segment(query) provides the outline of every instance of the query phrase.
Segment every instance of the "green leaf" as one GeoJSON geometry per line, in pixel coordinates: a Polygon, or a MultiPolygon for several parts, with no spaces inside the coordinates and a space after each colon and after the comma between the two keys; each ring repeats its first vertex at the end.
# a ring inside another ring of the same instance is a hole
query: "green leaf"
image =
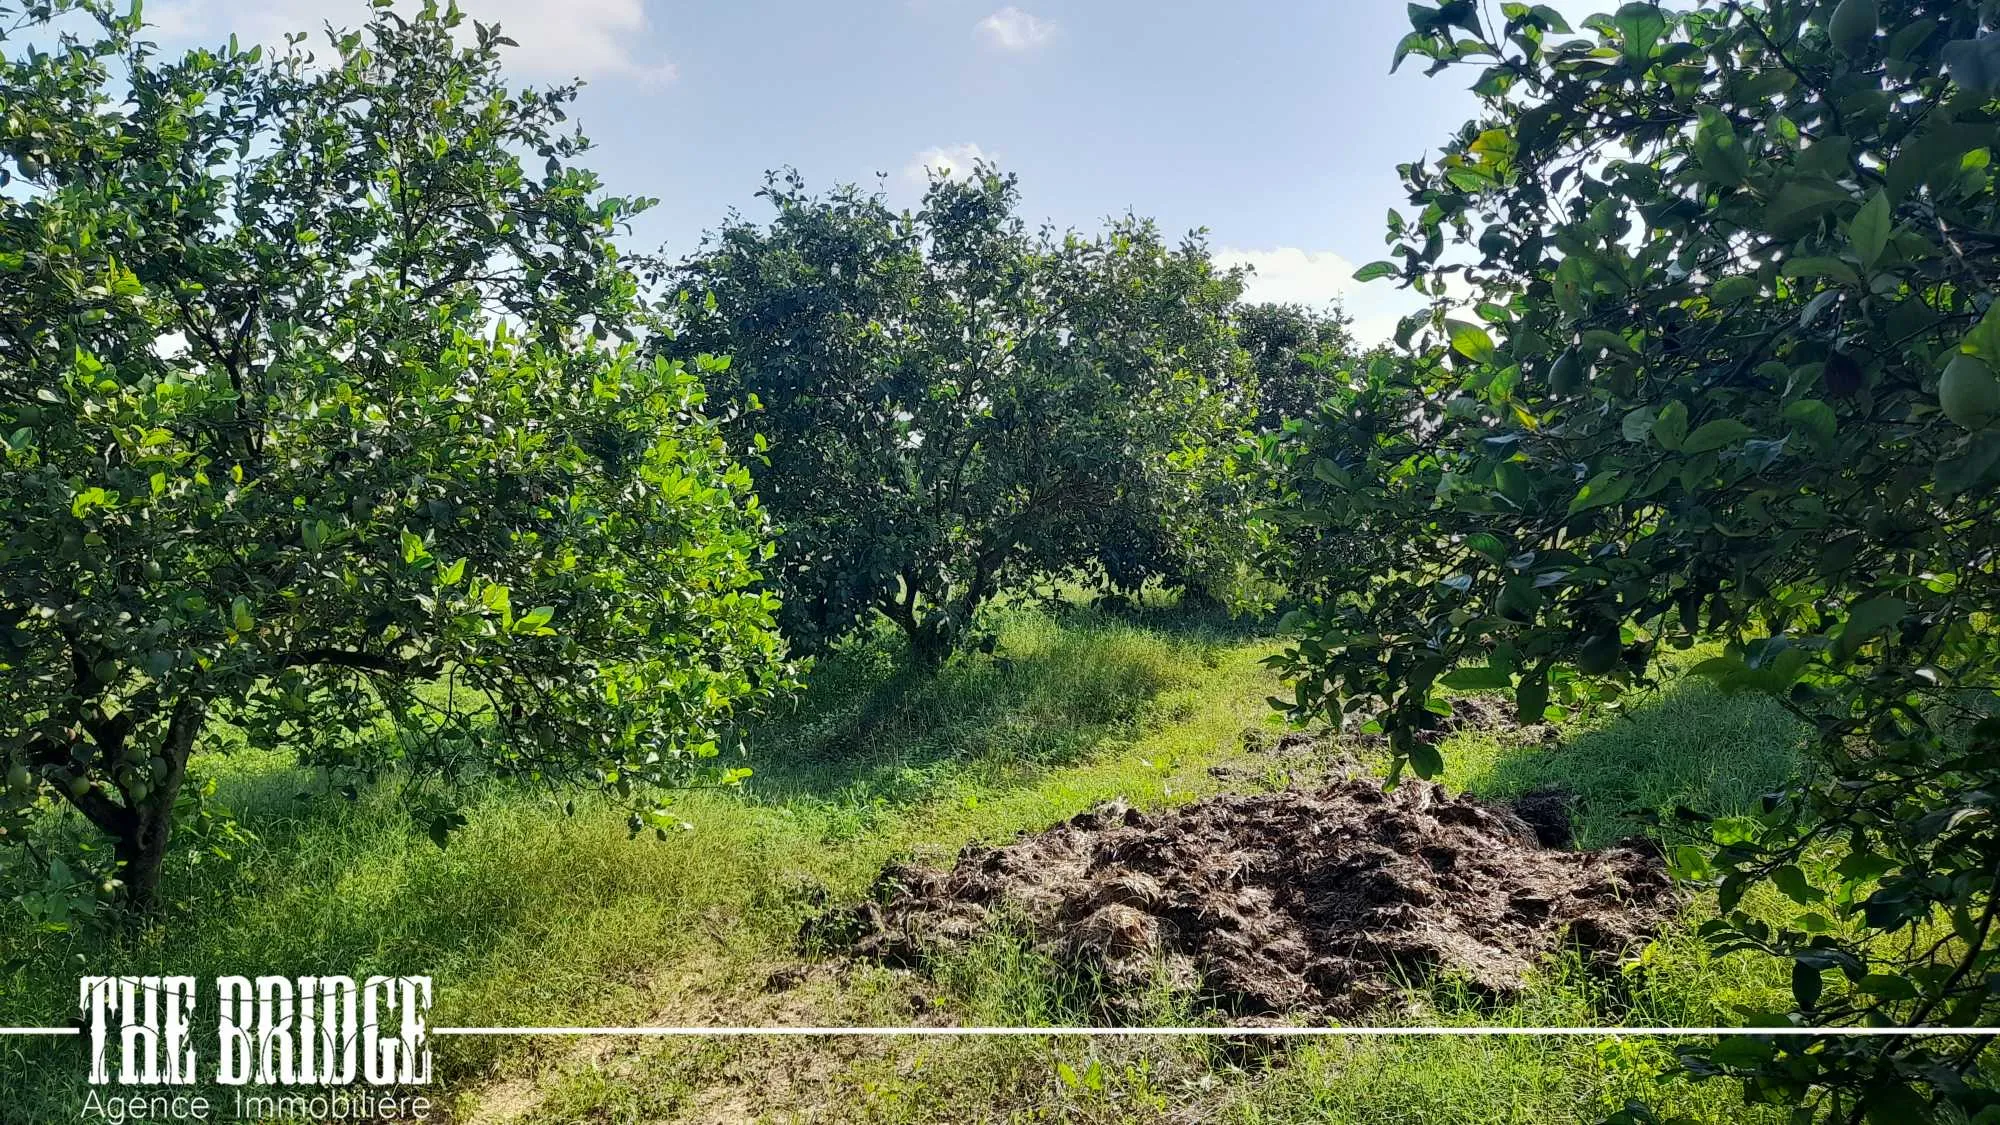
{"type": "Polygon", "coordinates": [[[1815,399],[1804,399],[1788,404],[1783,413],[1784,419],[1803,432],[1814,442],[1820,444],[1829,443],[1837,434],[1837,417],[1833,409],[1825,402],[1815,399]]]}
{"type": "Polygon", "coordinates": [[[1732,187],[1742,184],[1748,177],[1750,170],[1748,157],[1729,119],[1713,107],[1701,106],[1697,110],[1700,121],[1694,141],[1696,160],[1710,179],[1732,187]]]}
{"type": "Polygon", "coordinates": [[[2000,430],[1986,430],[1968,436],[1962,449],[1954,454],[1939,459],[1934,466],[1934,479],[1939,490],[1948,497],[1994,482],[1996,467],[2000,467],[2000,430]]]}
{"type": "Polygon", "coordinates": [[[1630,356],[1637,354],[1634,348],[1621,334],[1604,329],[1588,329],[1580,334],[1579,343],[1585,347],[1630,356]]]}
{"type": "Polygon", "coordinates": [[[1750,275],[1737,274],[1726,277],[1716,282],[1708,296],[1713,303],[1721,305],[1734,305],[1753,298],[1758,294],[1760,286],[1756,278],[1750,275]]]}
{"type": "Polygon", "coordinates": [[[1411,766],[1420,778],[1428,780],[1436,778],[1443,770],[1443,760],[1439,751],[1435,746],[1421,742],[1416,742],[1408,749],[1408,759],[1411,766]]]}
{"type": "Polygon", "coordinates": [[[1384,260],[1378,260],[1362,267],[1354,273],[1353,279],[1362,282],[1368,282],[1399,273],[1398,267],[1392,262],[1384,260]]]}
{"type": "Polygon", "coordinates": [[[1547,666],[1543,664],[1523,674],[1515,690],[1516,719],[1520,722],[1529,724],[1543,722],[1549,707],[1550,691],[1547,666]]]}
{"type": "Polygon", "coordinates": [[[245,597],[237,596],[232,600],[231,607],[232,625],[237,633],[247,633],[253,628],[254,618],[248,601],[245,597]]]}
{"type": "Polygon", "coordinates": [[[1795,236],[1828,213],[1852,201],[1852,197],[1846,189],[1831,181],[1820,179],[1794,179],[1784,185],[1763,212],[1763,222],[1771,233],[1782,238],[1795,236]]]}
{"type": "Polygon", "coordinates": [[[1905,976],[1886,973],[1870,973],[1854,984],[1856,991],[1890,1002],[1912,1000],[1920,995],[1917,986],[1905,976]]]}
{"type": "Polygon", "coordinates": [[[1615,503],[1625,498],[1629,493],[1635,482],[1631,476],[1622,474],[1617,470],[1607,470],[1598,474],[1580,488],[1568,507],[1568,513],[1572,515],[1594,508],[1615,503]]]}
{"type": "Polygon", "coordinates": [[[1995,370],[2000,370],[2000,300],[1995,300],[1988,307],[1981,319],[1965,337],[1961,345],[1961,350],[1979,357],[1995,370]]]}
{"type": "Polygon", "coordinates": [[[1465,546],[1496,563],[1503,563],[1508,555],[1503,541],[1490,532],[1478,532],[1466,537],[1465,546]]]}
{"type": "Polygon", "coordinates": [[[1864,267],[1872,268],[1880,258],[1887,245],[1893,222],[1889,201],[1885,191],[1878,190],[1869,197],[1849,225],[1849,240],[1864,267]]]}
{"type": "Polygon", "coordinates": [[[1621,434],[1627,441],[1639,444],[1643,444],[1651,433],[1659,413],[1654,407],[1640,407],[1627,412],[1621,423],[1621,434]]]}
{"type": "Polygon", "coordinates": [[[1733,419],[1719,419],[1703,425],[1687,436],[1679,446],[1679,452],[1688,455],[1696,455],[1720,449],[1726,446],[1753,436],[1755,431],[1733,419]]]}
{"type": "Polygon", "coordinates": [[[1478,363],[1485,364],[1491,362],[1496,352],[1496,347],[1490,335],[1481,327],[1461,321],[1447,320],[1446,324],[1453,350],[1478,363]]]}
{"type": "Polygon", "coordinates": [[[1500,463],[1495,470],[1495,482],[1501,494],[1520,508],[1527,508],[1534,503],[1535,489],[1527,471],[1520,465],[1511,461],[1500,463]]]}
{"type": "Polygon", "coordinates": [[[1908,613],[1908,605],[1901,600],[1889,597],[1877,597],[1862,601],[1851,607],[1839,637],[1836,650],[1843,656],[1851,656],[1872,636],[1900,622],[1908,613]]]}
{"type": "Polygon", "coordinates": [[[1430,33],[1421,31],[1413,31],[1401,37],[1393,53],[1390,73],[1394,74],[1406,57],[1414,50],[1428,46],[1431,41],[1430,33]]]}
{"type": "Polygon", "coordinates": [[[428,836],[439,849],[447,848],[453,832],[463,829],[470,822],[464,814],[455,810],[445,810],[432,813],[428,818],[426,829],[428,836]]]}
{"type": "Polygon", "coordinates": [[[1915,138],[1904,142],[1889,163],[1886,174],[1886,190],[1892,200],[1901,200],[1940,171],[1960,166],[1962,158],[1968,153],[1992,146],[1993,141],[1990,127],[1956,123],[1940,123],[1931,126],[1915,138]]]}
{"type": "Polygon", "coordinates": [[[1896,861],[1871,851],[1858,850],[1850,852],[1837,866],[1836,871],[1847,883],[1857,885],[1867,882],[1896,869],[1899,865],[1896,861]]]}
{"type": "Polygon", "coordinates": [[[1941,56],[1954,81],[1967,89],[1986,94],[2000,93],[2000,33],[1989,33],[1974,39],[1953,40],[1942,49],[1941,56]]]}
{"type": "Polygon", "coordinates": [[[1711,838],[1717,845],[1726,846],[1744,843],[1755,840],[1761,832],[1761,824],[1755,818],[1744,816],[1723,816],[1715,819],[1711,826],[1710,833],[1711,838]]]}
{"type": "Polygon", "coordinates": [[[1886,1086],[1874,1086],[1862,1096],[1861,1106],[1867,1125],[1909,1125],[1914,1122],[1935,1121],[1940,1119],[1924,1096],[1906,1083],[1893,1082],[1886,1086]]]}
{"type": "Polygon", "coordinates": [[[1622,6],[1611,20],[1620,34],[1623,61],[1636,72],[1645,70],[1654,50],[1667,27],[1663,11],[1654,3],[1637,0],[1622,6]]]}
{"type": "Polygon", "coordinates": [[[1500,690],[1513,687],[1513,678],[1507,669],[1488,666],[1470,666],[1452,670],[1440,678],[1444,686],[1467,691],[1500,690]]]}
{"type": "Polygon", "coordinates": [[[1706,853],[1700,848],[1690,844],[1683,844],[1675,848],[1672,867],[1681,879],[1692,882],[1706,882],[1714,877],[1714,870],[1706,853]]]}
{"type": "Polygon", "coordinates": [[[1338,487],[1346,487],[1351,484],[1351,475],[1329,458],[1318,458],[1313,465],[1313,476],[1324,483],[1338,487]]]}
{"type": "Polygon", "coordinates": [[[1837,258],[1820,256],[1790,260],[1786,262],[1781,272],[1784,277],[1805,279],[1818,278],[1828,278],[1848,285],[1858,285],[1861,279],[1854,269],[1847,263],[1837,258]]]}
{"type": "Polygon", "coordinates": [[[1786,864],[1772,871],[1770,877],[1774,886],[1794,901],[1802,905],[1811,905],[1824,898],[1824,893],[1810,885],[1801,869],[1795,865],[1786,864]]]}
{"type": "Polygon", "coordinates": [[[1688,412],[1684,404],[1676,399],[1662,407],[1651,429],[1651,436],[1667,451],[1680,451],[1687,435],[1688,412]]]}
{"type": "Polygon", "coordinates": [[[1823,992],[1824,982],[1822,970],[1802,961],[1794,961],[1791,985],[1794,999],[1800,1010],[1811,1010],[1816,1006],[1823,992]]]}

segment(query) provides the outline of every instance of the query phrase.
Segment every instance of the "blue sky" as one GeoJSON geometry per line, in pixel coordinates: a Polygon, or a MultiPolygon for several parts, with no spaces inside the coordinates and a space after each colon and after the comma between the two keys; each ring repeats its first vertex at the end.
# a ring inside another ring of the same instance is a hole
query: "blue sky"
{"type": "MultiPolygon", "coordinates": [[[[1394,166],[1432,152],[1473,109],[1468,71],[1426,79],[1416,64],[1391,77],[1388,59],[1408,23],[1403,0],[1191,4],[1129,0],[881,0],[854,3],[651,0],[463,0],[461,7],[521,42],[508,64],[525,82],[584,77],[580,119],[600,148],[591,162],[615,191],[661,199],[635,228],[634,247],[685,252],[733,206],[758,217],[754,193],[767,169],[796,166],[813,186],[882,181],[899,204],[915,201],[926,163],[962,164],[984,155],[1020,177],[1026,217],[1087,229],[1127,209],[1156,218],[1170,233],[1204,226],[1223,260],[1256,266],[1250,297],[1318,303],[1341,296],[1365,338],[1382,338],[1414,301],[1385,284],[1352,284],[1355,267],[1382,255],[1385,211],[1403,203],[1394,166]]],[[[274,41],[282,31],[361,23],[364,0],[150,0],[146,11],[165,47],[228,36],[274,41]]],[[[1573,15],[1616,4],[1559,3],[1573,15]]]]}

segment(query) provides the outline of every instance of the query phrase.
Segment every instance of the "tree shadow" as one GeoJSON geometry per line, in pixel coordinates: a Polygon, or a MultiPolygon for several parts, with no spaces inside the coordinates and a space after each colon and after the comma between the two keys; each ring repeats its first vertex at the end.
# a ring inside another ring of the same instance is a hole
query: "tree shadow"
{"type": "Polygon", "coordinates": [[[1275,636],[1283,608],[1263,613],[1236,612],[1217,601],[1190,591],[1147,590],[1131,596],[1121,595],[1091,596],[1084,600],[1054,599],[1044,604],[1044,609],[1061,618],[1077,615],[1095,615],[1104,619],[1120,621],[1169,637],[1182,638],[1210,645],[1240,645],[1275,636]]]}

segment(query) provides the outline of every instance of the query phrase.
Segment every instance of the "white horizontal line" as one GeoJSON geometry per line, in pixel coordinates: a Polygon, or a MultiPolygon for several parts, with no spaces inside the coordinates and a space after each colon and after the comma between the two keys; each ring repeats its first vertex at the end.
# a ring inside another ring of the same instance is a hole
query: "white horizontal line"
{"type": "Polygon", "coordinates": [[[1839,1036],[2000,1036],[2000,1027],[1619,1027],[1529,1027],[1507,1026],[1436,1027],[1309,1027],[1305,1026],[1195,1027],[810,1027],[776,1026],[768,1027],[435,1027],[428,1030],[433,1036],[561,1036],[770,1037],[1016,1036],[1027,1037],[1297,1037],[1302,1036],[1369,1037],[1585,1036],[1604,1037],[1839,1036]]]}
{"type": "MultiPolygon", "coordinates": [[[[1739,1027],[1531,1027],[1509,1026],[1423,1027],[1200,1026],[1196,1027],[988,1027],[984,1026],[826,1027],[777,1026],[763,1027],[601,1027],[549,1026],[545,1027],[433,1027],[428,1033],[435,1036],[645,1036],[668,1037],[891,1037],[903,1036],[1076,1037],[1479,1037],[1483,1036],[1676,1037],[1773,1036],[1780,1037],[1959,1036],[2000,1037],[2000,1027],[1739,1027]]],[[[72,1027],[0,1027],[0,1036],[77,1036],[81,1031],[72,1027]]]]}

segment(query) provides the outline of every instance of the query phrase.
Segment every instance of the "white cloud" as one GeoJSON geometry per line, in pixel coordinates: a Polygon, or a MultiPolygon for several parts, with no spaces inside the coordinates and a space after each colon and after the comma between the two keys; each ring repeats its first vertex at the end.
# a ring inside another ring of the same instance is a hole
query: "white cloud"
{"type": "Polygon", "coordinates": [[[946,146],[936,146],[917,153],[905,167],[903,173],[906,180],[919,185],[927,183],[931,172],[936,172],[950,179],[970,174],[975,164],[982,161],[991,162],[996,161],[996,155],[985,151],[972,142],[946,146]]]}
{"type": "MultiPolygon", "coordinates": [[[[1391,340],[1401,318],[1428,305],[1428,301],[1411,289],[1399,288],[1393,277],[1365,283],[1352,279],[1358,266],[1336,252],[1283,246],[1265,250],[1220,247],[1212,251],[1212,258],[1220,267],[1245,266],[1253,271],[1246,279],[1243,300],[1255,303],[1294,303],[1321,310],[1336,299],[1353,321],[1354,336],[1365,345],[1391,340]]],[[[1450,285],[1446,292],[1453,293],[1463,285],[1450,285]]]]}
{"type": "Polygon", "coordinates": [[[1245,299],[1254,302],[1294,303],[1317,307],[1329,301],[1347,296],[1360,285],[1351,279],[1357,267],[1333,251],[1310,251],[1295,247],[1280,247],[1268,250],[1247,250],[1225,247],[1215,251],[1213,257],[1218,264],[1226,267],[1243,266],[1253,271],[1246,283],[1245,299]]]}
{"type": "Polygon", "coordinates": [[[1056,26],[1053,22],[1041,19],[1017,7],[1007,6],[986,17],[977,24],[977,30],[996,46],[1008,51],[1024,51],[1045,45],[1055,36],[1056,26]]]}
{"type": "Polygon", "coordinates": [[[1252,271],[1246,279],[1244,300],[1257,303],[1294,303],[1321,310],[1336,299],[1353,319],[1356,338],[1370,344],[1392,338],[1398,318],[1419,307],[1421,301],[1408,291],[1397,291],[1388,280],[1365,284],[1352,280],[1357,266],[1336,252],[1288,247],[1254,250],[1221,247],[1212,254],[1217,264],[1224,267],[1243,266],[1252,271]]]}
{"type": "MultiPolygon", "coordinates": [[[[664,60],[645,57],[642,41],[650,28],[642,0],[465,0],[460,4],[468,18],[462,33],[470,41],[472,20],[498,25],[519,47],[503,48],[503,65],[511,76],[547,80],[622,78],[651,83],[671,80],[675,68],[664,60]]],[[[310,32],[306,46],[318,50],[326,46],[321,31],[325,24],[351,29],[365,22],[370,11],[366,0],[171,0],[147,7],[146,17],[166,43],[220,41],[233,32],[246,42],[281,43],[285,32],[310,32]]]]}

